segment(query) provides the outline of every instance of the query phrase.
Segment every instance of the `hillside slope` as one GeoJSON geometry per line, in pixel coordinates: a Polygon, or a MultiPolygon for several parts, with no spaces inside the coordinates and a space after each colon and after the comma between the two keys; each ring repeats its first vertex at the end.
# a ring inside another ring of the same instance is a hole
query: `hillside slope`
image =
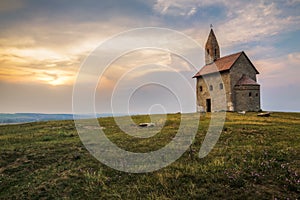
{"type": "MultiPolygon", "coordinates": [[[[227,113],[226,122],[220,138],[217,144],[207,157],[202,159],[198,158],[198,153],[210,120],[209,114],[201,118],[199,129],[191,149],[175,162],[167,167],[152,173],[140,174],[127,173],[114,170],[102,164],[89,154],[79,139],[73,121],[60,121],[38,122],[19,125],[8,125],[0,126],[0,199],[52,199],[56,198],[87,199],[224,199],[295,199],[300,197],[300,113],[272,113],[271,117],[265,118],[257,117],[255,113],[248,113],[244,115],[233,113],[227,113]]],[[[110,139],[122,148],[137,152],[146,152],[160,148],[169,142],[176,133],[180,120],[180,114],[170,114],[161,132],[151,138],[143,139],[134,138],[122,133],[111,117],[99,119],[101,126],[106,127],[105,132],[110,139]]],[[[134,116],[133,119],[136,123],[149,121],[149,116],[134,116]]]]}

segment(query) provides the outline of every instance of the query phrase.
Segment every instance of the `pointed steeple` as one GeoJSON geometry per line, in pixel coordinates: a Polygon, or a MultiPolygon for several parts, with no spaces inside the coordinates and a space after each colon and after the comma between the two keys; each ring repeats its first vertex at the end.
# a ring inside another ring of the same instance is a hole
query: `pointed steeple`
{"type": "Polygon", "coordinates": [[[216,37],[212,28],[211,27],[210,33],[207,40],[205,47],[205,65],[210,64],[216,60],[220,58],[220,50],[216,37]]]}

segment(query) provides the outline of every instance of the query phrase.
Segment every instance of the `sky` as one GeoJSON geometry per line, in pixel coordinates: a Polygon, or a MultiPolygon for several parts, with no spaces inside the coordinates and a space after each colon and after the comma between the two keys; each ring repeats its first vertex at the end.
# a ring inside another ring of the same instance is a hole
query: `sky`
{"type": "MultiPolygon", "coordinates": [[[[209,34],[211,23],[218,40],[222,56],[242,51],[246,53],[260,73],[257,78],[261,86],[261,106],[263,110],[276,111],[289,111],[300,112],[300,13],[300,0],[251,0],[247,1],[211,0],[92,0],[81,1],[77,0],[11,0],[0,2],[0,113],[36,112],[41,113],[72,113],[72,103],[73,89],[78,73],[90,54],[104,42],[113,38],[117,35],[133,29],[148,27],[156,27],[174,30],[184,34],[203,47],[209,34]]],[[[204,64],[204,55],[202,51],[191,49],[189,53],[199,59],[199,65],[194,68],[180,56],[168,51],[160,49],[139,49],[120,56],[113,61],[99,80],[99,84],[95,88],[95,108],[97,113],[108,112],[122,112],[124,107],[132,113],[163,112],[192,112],[196,110],[195,81],[192,77],[204,64]],[[179,89],[175,92],[160,85],[146,83],[158,78],[171,84],[177,83],[179,89]],[[182,74],[187,79],[194,90],[191,94],[178,79],[177,74],[182,74]],[[137,88],[132,95],[128,97],[129,88],[137,88]],[[179,101],[177,96],[185,96],[189,101],[179,101]],[[116,109],[112,109],[112,104],[117,105],[116,109]],[[188,104],[181,109],[182,104],[188,104]]],[[[158,40],[165,39],[182,47],[185,43],[168,38],[161,38],[157,35],[158,40]]],[[[133,41],[144,40],[141,35],[133,41]]]]}

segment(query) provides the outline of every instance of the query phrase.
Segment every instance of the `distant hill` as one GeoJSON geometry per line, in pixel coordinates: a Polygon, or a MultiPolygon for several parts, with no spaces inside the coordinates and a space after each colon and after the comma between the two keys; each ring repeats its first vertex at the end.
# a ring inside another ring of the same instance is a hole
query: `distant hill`
{"type": "MultiPolygon", "coordinates": [[[[11,124],[20,123],[35,122],[42,121],[61,120],[73,120],[73,114],[52,114],[32,113],[14,113],[12,114],[0,113],[0,124],[11,124]]],[[[109,113],[104,113],[102,114],[97,114],[98,119],[99,118],[102,117],[109,117],[113,115],[109,113]]],[[[83,118],[81,119],[87,118],[91,118],[91,115],[77,115],[77,118],[83,118]]],[[[118,116],[122,116],[122,114],[117,114],[118,116]]]]}

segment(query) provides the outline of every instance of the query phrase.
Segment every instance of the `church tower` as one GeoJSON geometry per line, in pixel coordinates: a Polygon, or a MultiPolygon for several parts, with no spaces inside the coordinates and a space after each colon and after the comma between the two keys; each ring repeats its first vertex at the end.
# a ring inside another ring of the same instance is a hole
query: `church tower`
{"type": "Polygon", "coordinates": [[[205,65],[192,77],[197,79],[196,87],[197,105],[197,111],[202,112],[225,111],[260,111],[260,86],[257,82],[256,75],[259,73],[251,61],[243,51],[221,57],[220,56],[220,49],[211,24],[211,28],[205,47],[205,65]],[[225,103],[226,107],[224,109],[224,98],[226,98],[225,103]]]}
{"type": "Polygon", "coordinates": [[[216,60],[220,58],[220,49],[215,35],[213,29],[211,29],[210,32],[208,39],[205,46],[205,64],[207,65],[212,63],[216,60]]]}

